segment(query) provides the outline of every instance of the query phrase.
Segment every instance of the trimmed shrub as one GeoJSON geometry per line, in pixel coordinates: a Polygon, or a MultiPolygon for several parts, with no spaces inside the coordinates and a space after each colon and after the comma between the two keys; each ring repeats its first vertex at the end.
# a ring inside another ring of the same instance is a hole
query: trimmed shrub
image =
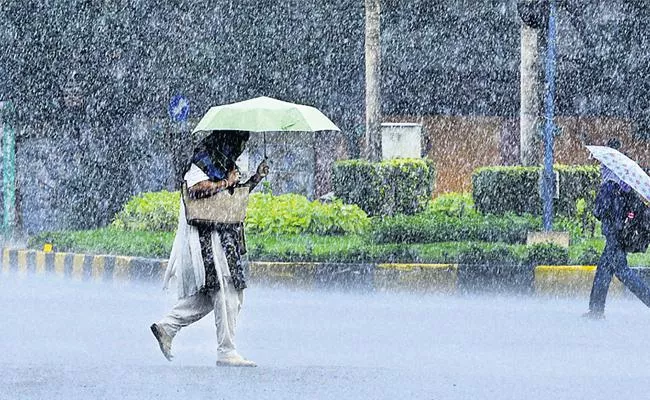
{"type": "Polygon", "coordinates": [[[433,164],[430,160],[420,159],[396,159],[377,163],[372,163],[362,160],[349,160],[336,162],[333,168],[333,184],[336,197],[349,204],[356,204],[369,215],[373,216],[378,215],[413,214],[423,211],[431,197],[434,183],[434,169],[433,164]]]}
{"type": "Polygon", "coordinates": [[[529,217],[521,217],[511,214],[500,216],[491,215],[483,216],[477,214],[461,218],[448,216],[444,214],[425,213],[417,216],[406,216],[402,215],[380,219],[373,221],[372,230],[372,238],[375,243],[427,243],[457,241],[473,241],[519,243],[525,243],[528,231],[540,230],[541,222],[539,218],[529,217]]]}
{"type": "Polygon", "coordinates": [[[597,265],[602,253],[604,245],[604,240],[601,244],[600,248],[599,248],[593,244],[588,244],[584,246],[578,246],[574,251],[574,255],[571,259],[571,264],[586,265],[597,265]]]}
{"type": "Polygon", "coordinates": [[[500,244],[490,245],[483,245],[473,244],[465,249],[458,255],[457,262],[460,264],[477,264],[481,265],[490,264],[499,264],[503,265],[514,264],[518,264],[521,262],[521,258],[516,255],[509,246],[500,244]]]}
{"type": "Polygon", "coordinates": [[[528,247],[527,262],[532,265],[566,265],[569,261],[569,253],[568,249],[562,247],[554,244],[549,243],[547,244],[535,244],[528,247]]]}
{"type": "Polygon", "coordinates": [[[477,213],[474,207],[473,197],[471,193],[446,193],[438,196],[431,202],[425,211],[426,214],[440,215],[440,214],[452,217],[456,217],[475,216],[477,213]]]}
{"type": "MultiPolygon", "coordinates": [[[[483,214],[501,214],[512,212],[520,215],[525,214],[542,215],[542,202],[539,192],[539,179],[542,167],[486,167],[477,169],[472,175],[473,197],[476,209],[483,214]]],[[[559,198],[554,200],[554,214],[558,216],[565,216],[572,217],[577,214],[576,203],[579,198],[585,199],[587,207],[591,207],[594,201],[600,178],[599,169],[595,166],[565,166],[557,165],[553,168],[559,173],[559,198]]]]}
{"type": "Polygon", "coordinates": [[[180,192],[169,192],[164,190],[157,192],[148,192],[139,194],[131,198],[116,215],[112,225],[113,228],[131,231],[171,231],[175,230],[178,224],[178,219],[180,199],[180,192]]]}

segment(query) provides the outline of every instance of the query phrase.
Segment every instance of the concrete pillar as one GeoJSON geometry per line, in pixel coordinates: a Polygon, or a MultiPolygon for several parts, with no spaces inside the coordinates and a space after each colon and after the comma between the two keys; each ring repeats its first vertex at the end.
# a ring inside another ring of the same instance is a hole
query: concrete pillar
{"type": "Polygon", "coordinates": [[[539,165],[541,161],[541,150],[542,104],[543,77],[542,64],[544,26],[547,14],[547,2],[543,0],[519,0],[518,9],[522,22],[520,30],[521,38],[520,83],[520,161],[522,165],[539,165]]]}
{"type": "Polygon", "coordinates": [[[374,162],[381,161],[381,97],[380,93],[381,73],[380,19],[381,11],[380,0],[365,0],[365,65],[366,69],[365,73],[366,77],[366,128],[364,144],[364,155],[367,160],[374,162]]]}

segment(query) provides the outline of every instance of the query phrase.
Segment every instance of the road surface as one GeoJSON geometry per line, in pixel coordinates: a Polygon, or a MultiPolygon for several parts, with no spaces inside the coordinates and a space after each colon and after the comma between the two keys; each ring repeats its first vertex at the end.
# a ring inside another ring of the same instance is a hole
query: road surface
{"type": "Polygon", "coordinates": [[[259,363],[256,369],[216,368],[216,349],[211,316],[180,332],[174,343],[175,360],[171,364],[164,359],[148,328],[173,304],[174,296],[153,285],[77,282],[51,276],[21,276],[0,274],[0,399],[442,399],[646,399],[650,388],[650,311],[633,299],[611,299],[606,321],[587,321],[579,317],[586,307],[586,300],[555,300],[526,297],[450,297],[412,294],[312,292],[254,287],[248,289],[236,340],[241,353],[259,363]]]}

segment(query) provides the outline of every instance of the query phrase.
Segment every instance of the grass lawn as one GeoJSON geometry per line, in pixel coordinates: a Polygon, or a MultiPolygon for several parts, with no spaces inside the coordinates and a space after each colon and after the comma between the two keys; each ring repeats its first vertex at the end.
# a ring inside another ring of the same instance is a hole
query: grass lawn
{"type": "MultiPolygon", "coordinates": [[[[354,235],[338,236],[305,235],[247,235],[247,243],[250,260],[283,261],[347,262],[425,262],[438,263],[455,262],[458,256],[470,246],[492,246],[493,244],[478,242],[445,242],[425,244],[375,244],[366,236],[354,235]]],[[[109,254],[161,258],[167,258],[171,250],[174,236],[173,232],[137,232],[118,230],[111,227],[94,230],[67,232],[44,233],[30,238],[29,247],[38,249],[42,248],[45,242],[53,242],[56,251],[97,254],[109,254]]],[[[603,238],[583,240],[573,244],[569,249],[569,259],[571,264],[595,264],[604,246],[603,238]]],[[[628,259],[631,266],[650,266],[650,254],[629,254],[628,259]]],[[[525,257],[526,245],[509,245],[501,244],[509,249],[518,257],[525,257]]]]}

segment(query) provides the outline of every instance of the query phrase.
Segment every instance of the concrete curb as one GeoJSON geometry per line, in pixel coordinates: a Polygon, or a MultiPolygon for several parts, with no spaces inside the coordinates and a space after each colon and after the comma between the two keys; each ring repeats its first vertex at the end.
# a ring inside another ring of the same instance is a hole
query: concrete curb
{"type": "Polygon", "coordinates": [[[12,249],[2,248],[0,263],[2,272],[37,273],[51,272],[58,276],[81,280],[111,281],[154,280],[161,280],[167,264],[166,260],[151,259],[136,257],[101,255],[92,255],[56,252],[48,252],[25,249],[12,249]]]}
{"type": "MultiPolygon", "coordinates": [[[[439,294],[501,292],[559,297],[568,296],[588,297],[595,272],[595,266],[538,266],[534,268],[525,266],[437,264],[354,264],[292,262],[250,262],[249,275],[251,282],[308,289],[313,288],[341,288],[368,291],[395,291],[404,290],[439,294]]],[[[113,281],[118,282],[141,281],[161,282],[167,265],[167,260],[136,257],[48,252],[26,249],[15,249],[3,248],[0,254],[0,272],[35,273],[53,273],[58,276],[85,281],[113,281]]],[[[610,292],[614,296],[626,293],[624,286],[615,277],[610,292]]],[[[634,268],[646,282],[650,282],[650,268],[634,268]]]]}

